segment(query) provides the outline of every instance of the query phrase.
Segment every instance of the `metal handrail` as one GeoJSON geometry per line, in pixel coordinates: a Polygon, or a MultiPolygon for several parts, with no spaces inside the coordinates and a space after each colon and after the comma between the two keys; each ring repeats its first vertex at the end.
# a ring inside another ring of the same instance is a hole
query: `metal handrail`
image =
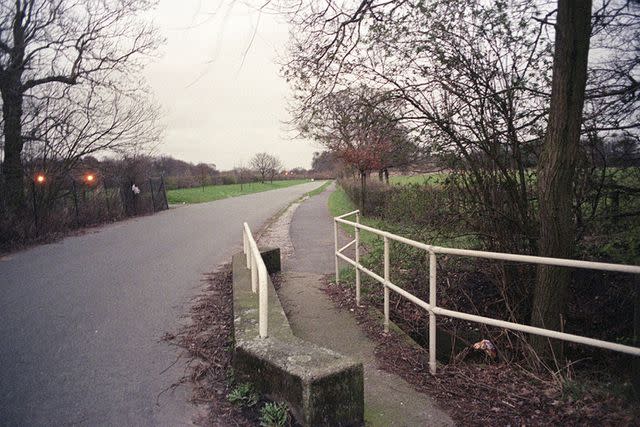
{"type": "Polygon", "coordinates": [[[258,309],[259,314],[258,325],[260,339],[268,337],[268,272],[265,264],[248,224],[245,222],[243,225],[243,251],[246,257],[246,267],[251,270],[251,284],[253,293],[258,293],[259,306],[258,309]]]}
{"type": "Polygon", "coordinates": [[[389,290],[395,292],[429,312],[429,365],[431,373],[436,374],[436,314],[503,328],[597,347],[633,355],[640,356],[640,348],[521,324],[450,310],[436,306],[437,261],[436,254],[442,254],[556,266],[640,274],[640,266],[605,263],[504,253],[450,248],[430,245],[361,224],[359,210],[334,218],[335,259],[336,283],[339,284],[339,260],[342,259],[356,268],[356,305],[360,305],[360,271],[384,285],[384,331],[389,332],[389,290]],[[390,277],[390,239],[427,251],[429,259],[429,302],[424,301],[391,282],[390,277]],[[369,231],[384,238],[384,278],[360,264],[359,254],[360,230],[369,231]],[[355,239],[340,249],[338,247],[338,222],[354,227],[355,239]],[[355,261],[341,253],[355,243],[355,261]],[[356,222],[345,220],[344,216],[356,215],[356,222]]]}

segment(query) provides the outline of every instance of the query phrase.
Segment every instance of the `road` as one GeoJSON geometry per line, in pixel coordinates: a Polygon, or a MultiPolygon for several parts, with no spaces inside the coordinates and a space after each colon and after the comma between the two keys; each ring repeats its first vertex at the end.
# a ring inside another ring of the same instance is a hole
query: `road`
{"type": "Polygon", "coordinates": [[[190,301],[202,289],[201,276],[229,260],[233,252],[240,250],[242,221],[247,221],[255,231],[269,218],[291,201],[321,184],[316,182],[208,203],[174,208],[152,216],[136,218],[89,231],[83,235],[67,238],[57,243],[35,247],[0,259],[0,425],[137,425],[188,425],[199,410],[187,402],[190,392],[188,386],[160,394],[184,374],[184,361],[175,362],[181,350],[159,340],[164,333],[178,329],[182,315],[188,312],[190,301]]]}

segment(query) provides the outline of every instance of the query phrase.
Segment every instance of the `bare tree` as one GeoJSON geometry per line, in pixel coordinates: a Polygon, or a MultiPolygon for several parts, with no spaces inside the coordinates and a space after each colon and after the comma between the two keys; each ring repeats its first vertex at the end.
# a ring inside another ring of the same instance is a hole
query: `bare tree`
{"type": "Polygon", "coordinates": [[[384,93],[378,93],[366,87],[346,89],[328,95],[323,99],[301,110],[298,117],[301,134],[319,142],[347,164],[358,171],[360,182],[360,198],[359,202],[361,211],[365,211],[367,173],[373,170],[382,170],[392,164],[398,148],[405,145],[413,145],[409,137],[410,131],[398,123],[392,111],[393,102],[389,101],[384,93]]]}
{"type": "Polygon", "coordinates": [[[22,155],[25,143],[38,142],[50,148],[55,132],[62,139],[83,137],[83,141],[88,139],[91,152],[120,144],[121,136],[131,135],[132,130],[151,123],[150,116],[143,117],[138,104],[143,87],[135,76],[142,66],[141,59],[153,52],[159,43],[154,28],[140,20],[140,14],[152,6],[154,2],[147,0],[99,1],[84,0],[17,0],[0,4],[0,92],[2,96],[4,149],[3,172],[9,206],[16,210],[24,203],[22,155]]]}
{"type": "Polygon", "coordinates": [[[282,170],[283,169],[283,165],[281,161],[276,157],[274,157],[272,163],[272,164],[268,172],[270,182],[273,183],[274,177],[279,174],[282,170]]]}
{"type": "Polygon", "coordinates": [[[243,191],[243,185],[248,182],[251,177],[251,170],[245,166],[241,164],[242,165],[234,166],[233,173],[235,177],[236,183],[240,184],[240,190],[243,191]]]}
{"type": "MultiPolygon", "coordinates": [[[[298,109],[309,111],[335,94],[364,83],[403,101],[395,111],[399,119],[413,128],[420,128],[432,154],[438,156],[453,171],[449,182],[459,190],[451,193],[464,198],[468,220],[487,247],[493,250],[526,253],[547,252],[537,241],[542,233],[553,233],[558,227],[542,230],[537,217],[554,214],[556,208],[544,202],[551,211],[543,212],[537,198],[557,197],[543,193],[551,187],[534,179],[536,165],[549,178],[562,167],[563,208],[569,206],[570,215],[581,218],[583,197],[576,195],[602,171],[593,166],[580,174],[575,172],[578,159],[586,156],[583,148],[570,144],[552,149],[574,151],[559,164],[542,164],[559,160],[547,150],[542,154],[543,141],[547,146],[553,128],[547,125],[552,94],[551,73],[554,46],[556,11],[554,2],[518,1],[499,0],[494,2],[441,0],[388,2],[384,0],[371,0],[351,2],[323,1],[302,2],[294,0],[288,3],[294,28],[288,61],[283,67],[283,73],[292,84],[298,109]]],[[[584,121],[577,131],[596,145],[615,137],[615,131],[637,141],[639,125],[638,68],[640,64],[638,2],[634,0],[606,0],[599,3],[591,18],[598,59],[589,64],[584,121]]],[[[509,282],[505,279],[504,292],[518,291],[511,297],[519,307],[513,311],[518,322],[531,319],[532,287],[522,279],[509,282]]],[[[575,223],[553,238],[573,248],[578,237],[575,223]]],[[[597,212],[597,193],[593,201],[592,216],[597,212]]],[[[576,94],[574,109],[583,95],[576,94]]],[[[574,121],[576,110],[569,113],[574,121]]]]}
{"type": "Polygon", "coordinates": [[[458,176],[452,182],[459,186],[457,193],[466,195],[485,227],[480,230],[491,250],[535,252],[536,233],[533,227],[529,170],[535,161],[543,130],[550,77],[548,55],[549,43],[543,36],[545,25],[530,19],[542,13],[526,1],[520,8],[510,8],[502,1],[497,5],[479,1],[461,2],[433,0],[425,8],[413,1],[396,3],[374,0],[352,4],[332,2],[327,9],[313,2],[296,15],[290,61],[284,67],[284,72],[293,84],[299,109],[314,111],[316,104],[349,87],[363,82],[397,100],[393,110],[396,118],[412,129],[419,130],[431,153],[440,157],[458,176]]]}
{"type": "Polygon", "coordinates": [[[273,177],[282,169],[282,164],[278,158],[270,154],[264,152],[262,153],[258,153],[253,156],[250,161],[250,167],[254,170],[259,174],[261,178],[261,182],[264,183],[267,177],[270,177],[271,181],[273,181],[273,177]]]}

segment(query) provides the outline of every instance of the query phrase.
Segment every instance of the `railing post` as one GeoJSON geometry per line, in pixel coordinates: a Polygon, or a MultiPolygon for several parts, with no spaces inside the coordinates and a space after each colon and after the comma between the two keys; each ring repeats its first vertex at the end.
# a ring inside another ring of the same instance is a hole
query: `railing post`
{"type": "MultiPolygon", "coordinates": [[[[359,253],[360,233],[360,229],[355,225],[355,252],[356,272],[355,270],[356,278],[356,306],[360,306],[360,287],[361,283],[360,270],[359,253]]],[[[356,223],[358,224],[360,223],[359,219],[360,219],[359,213],[356,213],[356,223]]]]}
{"type": "Polygon", "coordinates": [[[260,338],[266,338],[268,335],[268,298],[267,275],[266,269],[259,269],[259,334],[260,338]]]}
{"type": "Polygon", "coordinates": [[[389,241],[388,237],[384,236],[384,281],[385,279],[384,288],[384,332],[387,333],[389,332],[389,321],[390,317],[389,306],[389,289],[387,285],[390,280],[390,264],[389,241]]]}
{"type": "Polygon", "coordinates": [[[257,293],[258,289],[258,280],[257,263],[256,258],[252,251],[249,251],[253,253],[251,253],[251,281],[252,291],[253,293],[257,293]]]}
{"type": "Polygon", "coordinates": [[[251,260],[250,255],[251,250],[250,247],[247,234],[245,229],[243,229],[244,250],[245,255],[246,259],[246,268],[250,268],[251,265],[250,260],[251,260]]]}
{"type": "Polygon", "coordinates": [[[338,224],[336,220],[334,218],[334,245],[335,251],[334,249],[335,265],[335,284],[338,285],[339,283],[339,267],[338,246],[338,224]]]}
{"type": "Polygon", "coordinates": [[[436,342],[437,338],[436,323],[436,316],[433,310],[436,306],[436,282],[437,278],[436,274],[436,256],[434,252],[430,251],[429,254],[429,304],[432,310],[429,313],[429,366],[431,374],[436,374],[436,355],[437,347],[436,342]]]}

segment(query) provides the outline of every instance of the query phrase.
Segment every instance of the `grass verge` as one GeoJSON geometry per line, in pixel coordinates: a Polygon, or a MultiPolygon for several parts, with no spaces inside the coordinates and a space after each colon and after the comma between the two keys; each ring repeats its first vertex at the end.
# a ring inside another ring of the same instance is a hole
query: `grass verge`
{"type": "Polygon", "coordinates": [[[319,187],[314,190],[311,191],[306,193],[306,196],[311,197],[315,196],[324,192],[326,188],[330,185],[332,181],[326,181],[319,187]]]}
{"type": "MultiPolygon", "coordinates": [[[[359,209],[350,199],[346,192],[338,185],[336,189],[331,195],[328,200],[329,210],[332,216],[334,217],[359,209]]],[[[360,233],[361,243],[366,246],[370,245],[379,240],[383,239],[369,232],[364,231],[360,233]]],[[[383,228],[384,224],[383,221],[368,217],[361,217],[359,221],[363,224],[376,228],[383,228]]],[[[341,224],[342,229],[350,236],[353,237],[354,233],[354,228],[345,224],[341,224]]],[[[350,221],[355,221],[355,216],[344,218],[350,221]]]]}
{"type": "Polygon", "coordinates": [[[195,203],[202,203],[232,197],[283,188],[308,182],[305,178],[297,180],[289,180],[260,183],[257,182],[244,184],[238,184],[218,185],[192,188],[171,190],[167,191],[167,199],[170,204],[195,203]]]}

